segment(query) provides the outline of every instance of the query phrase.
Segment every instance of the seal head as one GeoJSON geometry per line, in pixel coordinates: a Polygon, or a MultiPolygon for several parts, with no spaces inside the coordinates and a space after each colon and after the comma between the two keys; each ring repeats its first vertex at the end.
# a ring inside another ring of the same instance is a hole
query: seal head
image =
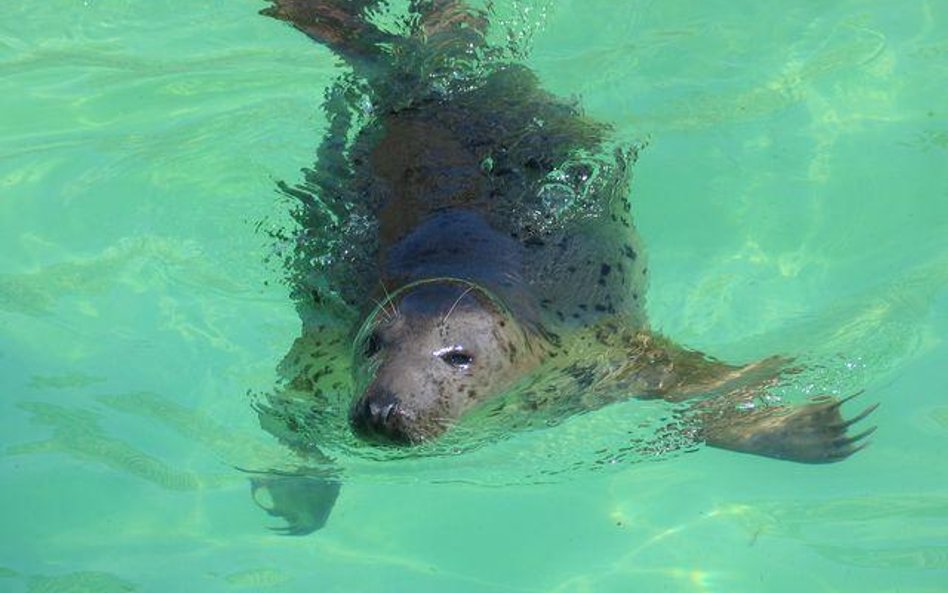
{"type": "Polygon", "coordinates": [[[509,388],[525,369],[537,360],[527,330],[519,324],[506,307],[484,288],[464,280],[436,279],[410,285],[397,292],[371,314],[356,339],[354,352],[357,383],[363,387],[350,412],[350,422],[355,432],[374,441],[400,445],[416,444],[437,437],[470,408],[509,388]]]}

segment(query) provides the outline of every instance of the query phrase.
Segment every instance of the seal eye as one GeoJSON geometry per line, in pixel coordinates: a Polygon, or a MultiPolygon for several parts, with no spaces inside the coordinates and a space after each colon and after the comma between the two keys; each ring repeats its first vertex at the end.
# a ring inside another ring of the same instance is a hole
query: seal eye
{"type": "Polygon", "coordinates": [[[365,341],[364,350],[363,354],[367,358],[371,358],[381,350],[381,341],[377,332],[372,332],[365,341]]]}
{"type": "Polygon", "coordinates": [[[439,355],[441,359],[452,367],[465,369],[469,367],[473,361],[473,357],[463,351],[457,350],[452,350],[439,355]]]}

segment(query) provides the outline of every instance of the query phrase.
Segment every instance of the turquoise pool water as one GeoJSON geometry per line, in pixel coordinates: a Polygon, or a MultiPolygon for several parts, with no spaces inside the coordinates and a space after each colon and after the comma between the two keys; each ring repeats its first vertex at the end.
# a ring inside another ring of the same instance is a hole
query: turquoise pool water
{"type": "Polygon", "coordinates": [[[497,19],[533,45],[528,62],[555,93],[580,96],[590,115],[613,123],[620,139],[648,142],[633,175],[632,200],[650,258],[649,314],[655,327],[681,342],[731,361],[746,361],[777,352],[799,356],[811,366],[786,397],[863,392],[862,402],[880,402],[872,446],[840,465],[806,466],[705,449],[654,462],[618,459],[636,402],[605,409],[459,456],[352,465],[328,526],[308,538],[279,537],[265,528],[276,523],[251,503],[247,481],[234,467],[264,467],[289,455],[257,423],[249,395],[273,388],[276,366],[299,330],[266,230],[287,225],[286,205],[273,188],[309,164],[326,124],[319,101],[340,67],[328,53],[282,24],[255,15],[261,3],[100,0],[0,5],[0,526],[0,591],[138,591],[783,592],[816,591],[932,593],[948,590],[948,238],[948,4],[941,2],[647,2],[592,0],[496,2],[497,19]]]}

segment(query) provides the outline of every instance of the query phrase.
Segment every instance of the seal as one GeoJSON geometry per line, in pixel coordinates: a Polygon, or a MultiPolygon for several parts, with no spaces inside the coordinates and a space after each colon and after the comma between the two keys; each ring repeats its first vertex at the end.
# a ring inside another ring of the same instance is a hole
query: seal
{"type": "Polygon", "coordinates": [[[300,228],[288,268],[304,327],[281,367],[289,387],[259,408],[262,425],[312,461],[310,468],[263,473],[253,479],[254,493],[269,492],[268,512],[289,521],[288,533],[310,533],[324,524],[339,487],[331,466],[302,428],[319,423],[334,406],[328,395],[352,387],[347,420],[357,436],[378,445],[411,446],[438,438],[474,409],[493,406],[501,413],[564,415],[631,398],[693,402],[688,411],[690,436],[713,447],[813,464],[841,460],[863,447],[874,427],[852,436],[847,429],[876,409],[872,405],[846,421],[839,410],[844,401],[827,396],[799,406],[760,404],[760,395],[793,368],[788,358],[774,357],[746,365],[732,365],[679,346],[650,330],[644,307],[648,268],[642,244],[633,224],[628,183],[637,150],[613,143],[608,126],[585,116],[579,106],[542,90],[535,75],[486,42],[487,17],[457,0],[413,0],[401,33],[392,33],[373,24],[377,0],[274,0],[264,14],[287,22],[341,56],[352,69],[326,94],[328,132],[303,183],[279,187],[298,203],[292,213],[300,228]],[[351,344],[351,362],[333,354],[340,344],[351,344]]]}

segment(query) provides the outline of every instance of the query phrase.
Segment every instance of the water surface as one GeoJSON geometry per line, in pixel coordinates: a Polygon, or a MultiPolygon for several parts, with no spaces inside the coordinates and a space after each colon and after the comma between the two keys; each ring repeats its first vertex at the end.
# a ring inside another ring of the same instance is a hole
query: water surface
{"type": "Polygon", "coordinates": [[[459,456],[352,467],[329,525],[309,538],[283,538],[266,531],[272,521],[251,503],[246,479],[233,466],[267,467],[289,455],[257,423],[249,395],[273,388],[276,366],[299,329],[267,231],[288,225],[287,205],[273,186],[309,165],[326,123],[318,105],[341,65],[328,53],[282,24],[255,15],[259,2],[61,1],[0,6],[0,296],[0,480],[0,589],[7,591],[404,591],[893,591],[935,593],[948,581],[948,468],[943,453],[948,431],[948,291],[948,122],[943,89],[948,87],[948,9],[940,2],[817,3],[540,1],[496,3],[497,21],[532,49],[527,60],[551,91],[580,97],[591,115],[613,123],[620,140],[649,142],[634,171],[631,202],[650,257],[649,312],[654,326],[683,343],[732,361],[747,361],[776,352],[798,355],[811,366],[787,398],[863,391],[863,402],[880,401],[872,447],[839,465],[805,466],[705,449],[657,462],[630,462],[612,454],[628,444],[626,420],[639,414],[631,401],[459,456]]]}

